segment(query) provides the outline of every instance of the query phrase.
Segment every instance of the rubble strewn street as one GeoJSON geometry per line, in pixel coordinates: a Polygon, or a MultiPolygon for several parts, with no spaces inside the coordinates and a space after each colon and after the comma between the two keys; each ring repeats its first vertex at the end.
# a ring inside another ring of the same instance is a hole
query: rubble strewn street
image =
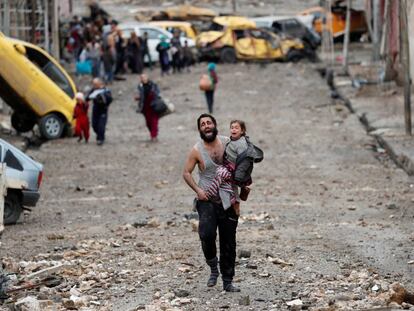
{"type": "MultiPolygon", "coordinates": [[[[121,310],[171,311],[186,310],[302,310],[324,311],[343,310],[414,310],[414,284],[413,177],[397,166],[375,137],[368,135],[357,114],[351,113],[342,100],[333,100],[325,78],[320,75],[321,65],[303,61],[298,63],[256,62],[241,62],[234,64],[217,64],[219,79],[214,105],[220,135],[228,135],[230,119],[246,120],[248,136],[265,152],[264,161],[254,167],[251,190],[248,200],[242,203],[237,232],[237,249],[235,285],[242,290],[238,294],[222,291],[220,280],[216,287],[206,287],[209,272],[200,245],[198,233],[198,215],[193,209],[194,194],[182,179],[184,163],[191,148],[200,139],[196,121],[198,116],[207,111],[204,95],[199,89],[199,78],[206,70],[207,63],[194,64],[189,72],[160,76],[159,67],[145,71],[158,85],[163,96],[175,105],[175,112],[160,119],[158,142],[151,143],[143,115],[136,112],[137,104],[134,99],[140,76],[130,74],[110,85],[113,97],[107,127],[105,144],[97,146],[92,135],[89,143],[78,142],[76,137],[48,141],[25,152],[45,166],[40,200],[32,211],[25,211],[17,225],[7,226],[0,238],[0,311],[121,310]]],[[[252,7],[263,8],[272,5],[269,0],[242,5],[242,11],[252,7]]],[[[82,92],[90,81],[89,77],[76,77],[77,86],[82,92]]],[[[10,133],[1,135],[22,147],[22,138],[10,133]]],[[[225,7],[222,1],[197,1],[213,6],[225,7]]],[[[287,12],[300,10],[290,2],[286,7],[287,12]]],[[[301,5],[306,8],[319,1],[304,1],[301,5]]],[[[146,4],[138,1],[125,1],[129,6],[146,4]]],[[[281,5],[286,1],[274,1],[281,5]]]]}
{"type": "Polygon", "coordinates": [[[11,288],[39,283],[31,289],[11,293],[11,303],[30,296],[45,310],[76,308],[80,310],[215,310],[222,308],[237,310],[278,310],[307,307],[314,310],[371,308],[388,305],[395,281],[412,292],[413,282],[411,250],[414,242],[412,231],[412,181],[383,154],[376,160],[375,141],[366,135],[358,120],[342,106],[331,106],[326,83],[309,63],[290,65],[273,63],[266,65],[251,64],[220,65],[221,83],[217,96],[217,114],[220,133],[224,133],[237,105],[237,114],[246,119],[250,135],[263,147],[267,160],[254,171],[255,183],[249,200],[243,204],[237,239],[241,256],[237,258],[236,281],[243,291],[239,294],[225,294],[218,288],[206,289],[205,284],[207,274],[196,231],[198,223],[191,210],[193,196],[181,180],[183,162],[187,152],[197,138],[195,119],[206,107],[195,81],[203,69],[201,65],[188,74],[158,78],[158,72],[152,72],[166,96],[176,104],[177,111],[160,121],[160,144],[149,144],[142,116],[135,113],[133,97],[137,78],[130,76],[126,82],[116,82],[113,86],[115,97],[108,126],[108,143],[101,148],[92,144],[78,144],[74,138],[52,141],[28,152],[47,167],[40,205],[18,225],[8,227],[2,238],[2,261],[7,272],[12,274],[11,288]],[[28,279],[36,271],[58,266],[57,274],[28,279]]]}

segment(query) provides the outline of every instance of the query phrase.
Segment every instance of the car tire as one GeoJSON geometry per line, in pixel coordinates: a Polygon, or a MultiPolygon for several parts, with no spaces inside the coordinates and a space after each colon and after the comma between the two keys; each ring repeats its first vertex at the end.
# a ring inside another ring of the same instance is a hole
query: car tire
{"type": "Polygon", "coordinates": [[[226,47],[222,49],[220,53],[220,60],[224,63],[234,63],[237,61],[236,54],[234,49],[230,47],[226,47]]]}
{"type": "Polygon", "coordinates": [[[291,49],[287,54],[287,60],[290,62],[296,63],[300,61],[304,56],[303,53],[295,49],[291,49]]]}
{"type": "Polygon", "coordinates": [[[61,137],[65,127],[63,122],[61,118],[57,115],[53,113],[51,113],[41,118],[39,123],[39,127],[41,135],[46,139],[50,140],[52,139],[56,139],[61,137]]]}
{"type": "Polygon", "coordinates": [[[23,133],[28,132],[33,129],[34,126],[36,122],[35,120],[21,113],[17,112],[13,112],[11,116],[11,124],[14,129],[18,132],[23,133]]]}
{"type": "Polygon", "coordinates": [[[21,214],[23,210],[19,196],[15,193],[13,192],[9,192],[5,198],[4,205],[4,217],[3,217],[5,225],[9,225],[16,224],[19,219],[21,214]]]}

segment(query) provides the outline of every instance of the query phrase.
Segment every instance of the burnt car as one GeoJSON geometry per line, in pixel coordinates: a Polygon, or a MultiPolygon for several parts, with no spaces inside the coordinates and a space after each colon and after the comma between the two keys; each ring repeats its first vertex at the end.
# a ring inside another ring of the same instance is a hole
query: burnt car
{"type": "Polygon", "coordinates": [[[264,17],[252,18],[255,22],[257,27],[267,29],[283,37],[300,39],[304,45],[306,54],[311,58],[316,58],[316,54],[315,51],[321,43],[321,38],[319,34],[311,27],[308,25],[312,25],[312,21],[308,21],[307,19],[312,19],[312,16],[268,16],[264,17]]]}

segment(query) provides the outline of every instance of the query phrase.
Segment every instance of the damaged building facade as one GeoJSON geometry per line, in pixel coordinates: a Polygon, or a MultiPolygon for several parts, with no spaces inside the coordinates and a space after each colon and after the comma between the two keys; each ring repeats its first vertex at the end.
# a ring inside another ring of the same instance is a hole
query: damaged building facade
{"type": "Polygon", "coordinates": [[[40,46],[51,53],[54,57],[59,58],[59,19],[69,17],[72,13],[72,0],[2,0],[0,3],[0,31],[9,36],[33,43],[40,46]]]}

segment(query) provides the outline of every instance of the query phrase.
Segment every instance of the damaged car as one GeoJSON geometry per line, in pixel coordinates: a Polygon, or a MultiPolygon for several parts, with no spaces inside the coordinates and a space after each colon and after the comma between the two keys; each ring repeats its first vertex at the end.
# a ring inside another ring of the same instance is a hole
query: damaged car
{"type": "Polygon", "coordinates": [[[239,60],[265,60],[298,61],[305,56],[303,43],[297,39],[293,39],[283,38],[267,30],[256,28],[255,22],[247,18],[236,16],[222,16],[214,19],[209,31],[204,32],[199,35],[196,42],[199,52],[201,58],[210,59],[217,59],[225,63],[233,63],[239,60]]]}
{"type": "Polygon", "coordinates": [[[262,17],[252,18],[258,28],[262,28],[267,29],[282,37],[287,38],[295,38],[299,39],[303,42],[305,49],[305,53],[307,57],[312,61],[316,61],[318,59],[316,51],[321,43],[321,38],[319,34],[314,30],[313,30],[312,26],[308,27],[309,23],[308,22],[304,23],[303,20],[308,20],[313,18],[310,16],[304,16],[300,17],[294,16],[266,16],[262,17]]]}
{"type": "Polygon", "coordinates": [[[43,176],[43,165],[37,162],[14,146],[5,141],[0,138],[0,155],[1,163],[4,163],[6,167],[5,180],[5,184],[7,193],[4,200],[4,213],[3,217],[5,225],[15,224],[18,220],[23,210],[35,206],[40,198],[39,188],[41,184],[43,176]]]}
{"type": "Polygon", "coordinates": [[[45,139],[56,139],[66,134],[70,135],[73,127],[73,111],[76,103],[75,99],[76,89],[74,82],[58,62],[45,51],[39,47],[30,43],[7,37],[0,31],[0,96],[13,110],[11,121],[12,126],[19,132],[29,132],[37,123],[41,134],[45,139]]]}

